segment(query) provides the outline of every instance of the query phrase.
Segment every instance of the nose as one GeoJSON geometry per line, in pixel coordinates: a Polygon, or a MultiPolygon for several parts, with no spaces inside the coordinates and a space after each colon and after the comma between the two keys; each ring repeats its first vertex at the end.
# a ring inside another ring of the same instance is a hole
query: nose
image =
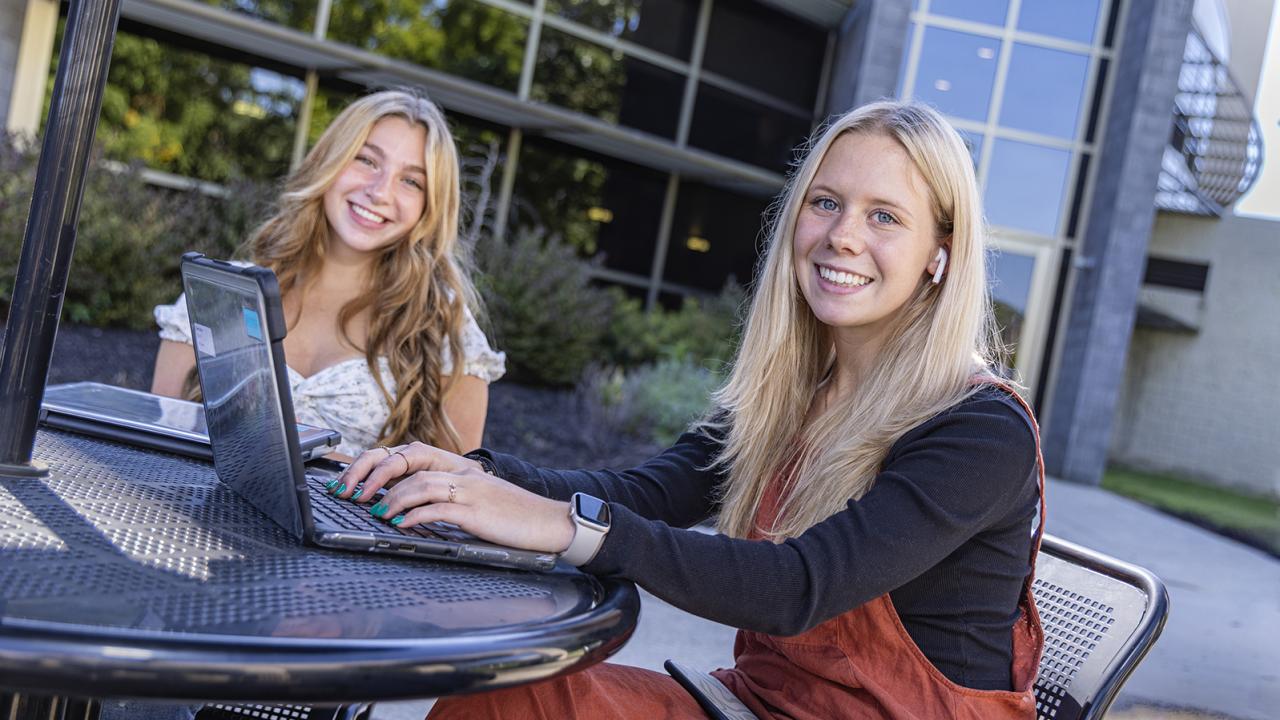
{"type": "Polygon", "coordinates": [[[845,252],[855,255],[861,254],[866,248],[866,243],[856,213],[847,213],[840,216],[831,226],[827,235],[827,244],[834,252],[845,252]]]}
{"type": "Polygon", "coordinates": [[[380,171],[373,174],[365,188],[366,195],[373,201],[379,202],[385,199],[387,195],[390,178],[390,173],[380,171]]]}

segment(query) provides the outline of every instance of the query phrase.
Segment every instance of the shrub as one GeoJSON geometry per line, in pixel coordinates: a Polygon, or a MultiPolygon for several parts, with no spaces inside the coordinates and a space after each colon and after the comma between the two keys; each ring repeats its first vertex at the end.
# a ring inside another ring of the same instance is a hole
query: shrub
{"type": "MultiPolygon", "coordinates": [[[[144,183],[137,164],[123,169],[94,162],[86,175],[72,264],[63,301],[63,318],[77,323],[144,329],[153,327],[152,310],[156,304],[171,302],[180,291],[179,261],[182,253],[192,249],[216,256],[229,256],[261,214],[264,193],[259,185],[233,186],[225,198],[167,190],[144,183]]],[[[6,313],[11,302],[36,172],[36,152],[26,152],[7,139],[0,143],[0,305],[6,313]]]]}
{"type": "Polygon", "coordinates": [[[659,309],[645,312],[639,300],[628,296],[619,289],[613,287],[614,310],[605,344],[605,352],[611,363],[624,367],[635,367],[664,360],[690,361],[718,372],[731,360],[736,348],[739,331],[739,314],[745,295],[741,287],[730,280],[718,296],[707,298],[685,297],[680,310],[670,311],[659,309]]]}
{"type": "Polygon", "coordinates": [[[482,239],[475,248],[476,263],[481,272],[476,276],[476,284],[485,302],[498,346],[507,353],[509,375],[515,380],[550,385],[572,385],[578,382],[587,365],[598,358],[614,302],[611,294],[591,285],[589,263],[578,258],[575,251],[554,238],[532,230],[521,230],[508,242],[487,238],[482,239]]]}
{"type": "Polygon", "coordinates": [[[721,384],[723,378],[701,364],[687,359],[667,359],[627,370],[596,367],[587,372],[578,390],[582,407],[594,433],[621,433],[646,438],[664,446],[671,443],[707,410],[711,392],[721,384]]]}

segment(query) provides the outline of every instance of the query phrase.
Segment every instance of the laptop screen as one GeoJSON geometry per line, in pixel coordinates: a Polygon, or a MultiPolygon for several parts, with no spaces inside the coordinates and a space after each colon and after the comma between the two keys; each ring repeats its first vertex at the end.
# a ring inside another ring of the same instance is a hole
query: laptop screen
{"type": "Polygon", "coordinates": [[[295,482],[304,483],[305,479],[294,475],[296,448],[291,449],[281,410],[281,390],[276,380],[271,347],[264,323],[266,315],[255,280],[203,268],[184,271],[184,281],[215,469],[221,481],[296,536],[301,538],[303,530],[295,482]]]}

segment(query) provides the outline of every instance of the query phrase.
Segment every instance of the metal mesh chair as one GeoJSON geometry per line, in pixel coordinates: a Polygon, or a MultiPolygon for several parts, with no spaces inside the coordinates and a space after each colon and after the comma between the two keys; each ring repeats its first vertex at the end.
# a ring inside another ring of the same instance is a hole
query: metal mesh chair
{"type": "Polygon", "coordinates": [[[235,705],[221,704],[208,704],[197,713],[196,720],[364,720],[371,705],[347,705],[335,707],[313,707],[293,705],[270,705],[248,704],[235,705]]]}
{"type": "MultiPolygon", "coordinates": [[[[1147,570],[1045,534],[1037,561],[1033,590],[1045,635],[1045,645],[1034,689],[1039,720],[1096,720],[1102,717],[1123,684],[1160,635],[1168,613],[1168,594],[1162,582],[1147,570]]],[[[665,668],[690,692],[713,720],[743,720],[755,717],[714,677],[668,661],[665,668]]]]}
{"type": "Polygon", "coordinates": [[[1102,717],[1123,684],[1156,641],[1167,619],[1169,600],[1164,584],[1147,570],[1045,534],[1037,563],[1034,591],[1045,634],[1045,646],[1035,686],[1038,717],[1047,720],[1092,720],[1102,717]]]}

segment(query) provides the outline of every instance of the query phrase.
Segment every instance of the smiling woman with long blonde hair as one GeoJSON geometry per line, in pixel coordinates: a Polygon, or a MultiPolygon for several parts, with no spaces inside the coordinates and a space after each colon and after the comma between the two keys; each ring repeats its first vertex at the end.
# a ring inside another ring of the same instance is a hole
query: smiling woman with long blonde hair
{"type": "MultiPolygon", "coordinates": [[[[275,214],[256,230],[247,245],[250,260],[274,271],[280,281],[288,330],[285,345],[297,421],[338,430],[344,438],[339,451],[353,456],[375,445],[424,441],[461,452],[480,445],[487,406],[487,384],[503,374],[504,357],[490,348],[472,313],[480,305],[469,276],[469,262],[457,236],[460,199],[459,162],[453,138],[438,107],[412,91],[389,90],[356,99],[335,118],[286,183],[275,214]]],[[[174,396],[191,395],[194,362],[184,300],[155,309],[162,339],[152,391],[174,396]]]]}
{"type": "MultiPolygon", "coordinates": [[[[497,543],[560,553],[565,561],[593,574],[625,577],[687,612],[739,628],[734,666],[712,674],[759,718],[1012,720],[1036,717],[1032,691],[1043,640],[1030,589],[1041,532],[1043,478],[1032,412],[997,372],[992,312],[985,276],[985,238],[979,192],[967,151],[959,136],[934,109],[910,103],[881,102],[843,114],[818,134],[780,200],[731,377],[714,397],[714,411],[657,458],[625,472],[547,470],[486,449],[460,456],[419,443],[404,450],[404,462],[367,452],[346,471],[344,483],[362,495],[404,475],[372,511],[400,526],[444,520],[497,543]],[[718,535],[683,528],[717,517],[718,535]]],[[[646,670],[603,664],[567,678],[437,703],[431,718],[704,718],[703,711],[674,679],[646,670]]]]}

